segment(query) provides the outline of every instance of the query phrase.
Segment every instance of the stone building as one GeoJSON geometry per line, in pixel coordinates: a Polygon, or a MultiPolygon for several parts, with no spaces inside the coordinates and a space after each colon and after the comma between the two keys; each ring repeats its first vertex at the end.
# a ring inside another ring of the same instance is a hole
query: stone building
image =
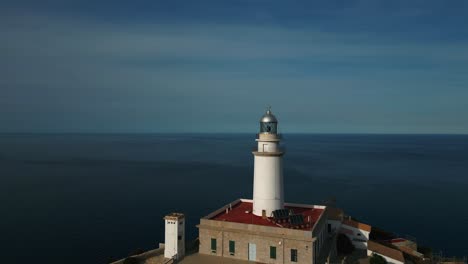
{"type": "Polygon", "coordinates": [[[315,263],[328,236],[327,229],[327,208],[323,206],[284,203],[284,207],[297,215],[302,215],[305,221],[300,224],[293,225],[287,221],[281,222],[275,222],[274,218],[257,216],[252,213],[253,205],[252,200],[239,199],[221,208],[200,220],[199,229],[199,238],[200,242],[199,253],[264,263],[315,263]]]}

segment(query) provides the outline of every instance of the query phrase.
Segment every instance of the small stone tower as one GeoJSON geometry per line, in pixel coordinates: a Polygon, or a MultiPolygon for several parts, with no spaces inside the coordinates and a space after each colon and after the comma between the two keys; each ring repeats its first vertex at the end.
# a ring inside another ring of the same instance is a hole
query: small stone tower
{"type": "Polygon", "coordinates": [[[278,121],[271,111],[269,108],[260,120],[260,130],[257,136],[257,149],[253,150],[254,160],[254,179],[253,202],[253,214],[265,217],[270,217],[272,211],[284,208],[283,178],[282,157],[284,153],[280,148],[279,144],[281,139],[277,129],[278,121]]]}
{"type": "Polygon", "coordinates": [[[165,241],[164,258],[171,258],[175,257],[176,259],[180,259],[184,257],[185,253],[185,219],[184,214],[180,213],[172,213],[164,217],[165,223],[165,241]]]}

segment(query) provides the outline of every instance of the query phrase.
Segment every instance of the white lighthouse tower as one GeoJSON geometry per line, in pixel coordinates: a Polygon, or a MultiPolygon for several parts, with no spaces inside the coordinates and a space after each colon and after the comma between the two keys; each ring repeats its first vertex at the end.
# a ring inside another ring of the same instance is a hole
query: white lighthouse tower
{"type": "Polygon", "coordinates": [[[282,155],[285,153],[279,148],[280,136],[277,132],[278,121],[269,108],[260,120],[260,131],[256,140],[258,144],[257,150],[253,150],[254,160],[254,179],[253,202],[253,214],[265,217],[270,217],[273,211],[279,209],[283,209],[284,199],[283,182],[282,155]]]}

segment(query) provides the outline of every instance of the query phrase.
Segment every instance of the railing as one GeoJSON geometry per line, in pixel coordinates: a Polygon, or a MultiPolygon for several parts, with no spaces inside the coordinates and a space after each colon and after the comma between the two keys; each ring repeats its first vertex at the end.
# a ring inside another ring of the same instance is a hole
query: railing
{"type": "Polygon", "coordinates": [[[463,263],[467,263],[467,259],[468,260],[466,256],[460,257],[448,257],[444,256],[442,251],[441,251],[437,253],[433,253],[432,258],[432,263],[458,263],[462,262],[463,263]]]}

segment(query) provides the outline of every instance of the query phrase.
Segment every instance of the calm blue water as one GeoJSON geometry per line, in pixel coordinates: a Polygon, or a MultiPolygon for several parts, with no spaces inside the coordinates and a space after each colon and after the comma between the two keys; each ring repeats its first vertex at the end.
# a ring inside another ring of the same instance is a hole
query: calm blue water
{"type": "MultiPolygon", "coordinates": [[[[163,215],[174,211],[187,213],[188,235],[192,238],[197,235],[198,218],[239,197],[251,198],[252,194],[253,158],[250,151],[255,144],[255,134],[225,135],[4,135],[0,136],[0,243],[2,262],[16,263],[39,259],[45,263],[104,263],[111,257],[120,258],[137,249],[152,249],[164,240],[163,215]]],[[[468,221],[468,136],[392,135],[285,135],[283,141],[287,150],[284,160],[286,200],[290,202],[317,203],[336,196],[338,205],[360,220],[382,228],[416,237],[420,244],[429,245],[447,255],[468,255],[468,246],[466,242],[468,221]]]]}

